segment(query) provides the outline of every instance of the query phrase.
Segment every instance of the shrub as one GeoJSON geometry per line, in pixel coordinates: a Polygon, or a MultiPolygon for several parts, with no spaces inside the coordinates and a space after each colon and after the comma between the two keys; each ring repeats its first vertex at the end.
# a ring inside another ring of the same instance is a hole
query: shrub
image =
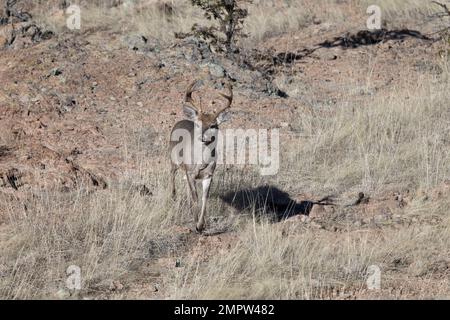
{"type": "Polygon", "coordinates": [[[206,27],[196,24],[192,27],[192,31],[198,36],[210,42],[227,53],[228,55],[237,51],[237,44],[239,37],[246,37],[246,35],[243,31],[243,24],[245,19],[248,15],[248,10],[243,7],[244,3],[251,3],[253,0],[191,0],[192,5],[199,7],[204,11],[204,15],[206,19],[218,22],[218,26],[214,26],[206,27]]]}

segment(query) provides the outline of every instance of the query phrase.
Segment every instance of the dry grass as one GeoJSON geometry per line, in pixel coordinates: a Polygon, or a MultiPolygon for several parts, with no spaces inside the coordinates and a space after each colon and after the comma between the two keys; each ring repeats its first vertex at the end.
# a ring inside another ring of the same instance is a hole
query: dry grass
{"type": "MultiPolygon", "coordinates": [[[[172,298],[283,299],[339,298],[354,294],[369,297],[413,298],[450,297],[448,278],[442,278],[437,266],[450,257],[450,238],[449,199],[441,198],[434,201],[424,201],[418,198],[402,213],[402,217],[418,217],[422,220],[442,219],[438,226],[420,222],[412,227],[395,228],[391,226],[376,231],[352,230],[350,221],[346,221],[348,228],[341,233],[298,228],[298,224],[288,223],[277,225],[249,220],[239,231],[239,240],[230,252],[217,255],[204,264],[187,257],[185,269],[175,270],[168,284],[172,286],[172,298]],[[367,269],[371,265],[377,265],[382,269],[383,288],[395,288],[400,291],[383,290],[377,294],[366,292],[367,269]]],[[[363,190],[375,195],[407,189],[417,195],[422,190],[430,190],[450,179],[450,142],[448,101],[450,97],[448,83],[440,83],[434,79],[402,93],[374,99],[359,107],[343,105],[301,116],[300,131],[304,137],[298,141],[297,151],[287,151],[282,159],[284,167],[277,178],[277,183],[293,193],[300,191],[323,194],[331,192],[338,194],[363,190]]]]}
{"type": "Polygon", "coordinates": [[[357,106],[351,104],[331,107],[324,110],[319,109],[298,116],[300,123],[296,124],[297,131],[306,138],[298,141],[298,151],[287,156],[291,160],[286,163],[286,172],[300,174],[301,180],[312,189],[324,188],[334,192],[342,192],[351,187],[372,192],[384,190],[388,188],[421,188],[428,189],[441,183],[450,177],[450,152],[448,148],[450,111],[448,105],[450,87],[447,81],[441,83],[439,79],[423,79],[416,88],[410,88],[404,91],[393,88],[387,96],[372,98],[357,106]]]}
{"type": "MultiPolygon", "coordinates": [[[[423,224],[397,229],[389,227],[376,232],[348,230],[340,233],[302,228],[295,224],[271,224],[264,220],[254,220],[251,210],[234,224],[238,239],[229,252],[201,261],[181,253],[183,268],[173,268],[163,280],[169,298],[328,298],[338,293],[363,292],[368,266],[375,264],[382,268],[385,287],[399,287],[419,298],[445,296],[449,294],[446,280],[437,279],[435,266],[450,256],[450,227],[448,198],[431,201],[415,200],[403,214],[441,219],[438,225],[423,224]],[[393,272],[397,259],[405,262],[400,272],[393,272]]],[[[10,237],[3,246],[1,259],[0,296],[7,299],[53,297],[64,285],[65,268],[71,264],[83,266],[83,292],[93,294],[127,272],[131,263],[137,259],[153,259],[148,249],[152,241],[171,234],[170,225],[191,223],[183,195],[174,203],[167,196],[166,175],[157,175],[150,165],[143,162],[141,172],[146,184],[155,193],[149,197],[139,195],[127,181],[107,191],[89,193],[82,186],[70,194],[36,191],[30,200],[9,209],[5,238],[10,237]]],[[[376,193],[408,188],[415,193],[421,190],[431,190],[450,177],[449,127],[448,84],[428,82],[411,91],[378,99],[356,109],[346,105],[301,117],[300,128],[304,134],[296,150],[285,150],[282,159],[283,169],[273,182],[290,191],[307,190],[321,195],[331,190],[341,193],[351,190],[363,190],[376,193]],[[299,180],[305,187],[298,187],[299,180]]],[[[217,196],[225,191],[262,184],[260,178],[253,171],[219,171],[210,205],[211,218],[227,216],[232,212],[217,196]]],[[[395,292],[389,296],[400,298],[405,296],[395,292]]],[[[172,244],[160,242],[158,246],[163,247],[172,244]]]]}
{"type": "MultiPolygon", "coordinates": [[[[406,21],[424,20],[426,16],[439,11],[438,7],[427,1],[411,0],[404,1],[398,0],[378,0],[374,1],[360,0],[355,0],[344,2],[333,0],[316,1],[312,0],[290,1],[269,0],[256,0],[249,8],[249,16],[244,27],[250,38],[243,40],[245,46],[253,45],[273,36],[288,32],[301,32],[315,21],[325,22],[332,26],[339,26],[353,24],[347,19],[350,13],[358,18],[358,27],[365,28],[365,22],[367,17],[366,10],[369,5],[377,4],[381,7],[384,21],[394,28],[406,27],[406,21]]],[[[123,5],[110,8],[112,1],[101,2],[101,6],[93,2],[74,1],[74,4],[80,4],[82,11],[82,30],[105,29],[117,33],[137,33],[152,37],[164,42],[169,43],[173,41],[175,32],[188,32],[194,23],[206,24],[205,20],[200,10],[191,6],[189,1],[185,0],[173,1],[158,1],[134,1],[135,5],[127,7],[123,5]],[[170,4],[173,10],[170,14],[161,9],[161,2],[170,4]]],[[[36,21],[54,30],[59,32],[66,31],[64,14],[58,10],[55,2],[37,4],[34,9],[36,21]]],[[[408,25],[414,29],[418,25],[408,25]]]]}
{"type": "Polygon", "coordinates": [[[107,279],[113,279],[127,270],[127,266],[135,259],[149,256],[148,245],[152,239],[159,236],[175,215],[182,216],[178,210],[167,203],[164,182],[152,176],[151,186],[158,192],[154,195],[159,201],[150,201],[136,193],[126,184],[104,193],[91,194],[82,187],[69,194],[36,191],[31,199],[22,204],[22,210],[15,208],[8,213],[6,232],[12,237],[7,240],[0,259],[0,265],[9,267],[7,277],[0,277],[0,296],[9,299],[25,298],[54,297],[59,288],[63,288],[65,270],[70,265],[82,265],[83,275],[83,285],[93,290],[107,279]],[[13,265],[8,264],[15,260],[13,265]]]}
{"type": "MultiPolygon", "coordinates": [[[[128,33],[135,32],[167,42],[174,41],[174,32],[188,32],[194,23],[206,24],[205,20],[200,10],[191,6],[189,1],[185,0],[178,1],[166,1],[174,10],[169,14],[163,11],[156,1],[137,1],[134,7],[117,6],[111,9],[106,6],[99,6],[94,3],[81,3],[82,30],[100,29],[107,29],[117,33],[128,33]]],[[[316,1],[306,0],[291,2],[272,1],[260,1],[249,7],[250,16],[245,27],[250,37],[245,44],[258,42],[270,36],[276,35],[281,33],[300,30],[312,23],[314,17],[318,15],[323,19],[330,19],[335,22],[341,22],[345,15],[345,8],[337,9],[327,4],[332,4],[336,1],[330,1],[318,3],[316,1]]],[[[40,4],[35,7],[35,17],[38,22],[45,25],[51,29],[60,32],[66,30],[64,13],[58,10],[54,2],[46,4],[40,4]]],[[[350,6],[345,7],[350,10],[350,6]]]]}
{"type": "MultiPolygon", "coordinates": [[[[298,230],[290,224],[284,231],[269,224],[249,224],[240,231],[239,241],[231,251],[214,257],[204,265],[195,260],[187,258],[186,265],[181,271],[175,270],[173,274],[171,298],[194,299],[325,299],[363,292],[366,287],[367,270],[370,265],[377,265],[383,270],[381,287],[403,289],[403,295],[398,293],[390,294],[385,291],[381,294],[395,298],[407,297],[410,291],[415,298],[449,297],[448,279],[433,278],[436,271],[433,267],[438,264],[443,257],[448,255],[450,222],[448,218],[440,227],[421,226],[401,230],[387,229],[376,235],[368,232],[345,232],[341,234],[318,230],[298,230]],[[405,261],[406,265],[395,276],[392,272],[398,259],[405,261]],[[427,287],[421,283],[424,279],[429,282],[427,287]]],[[[447,202],[441,209],[449,210],[447,202]]]]}

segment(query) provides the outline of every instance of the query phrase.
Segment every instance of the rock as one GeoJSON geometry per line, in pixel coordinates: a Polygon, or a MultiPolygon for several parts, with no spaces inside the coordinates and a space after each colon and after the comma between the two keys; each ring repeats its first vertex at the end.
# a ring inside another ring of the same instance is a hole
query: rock
{"type": "Polygon", "coordinates": [[[323,208],[326,214],[334,214],[335,212],[335,206],[329,205],[325,206],[323,206],[323,208]]]}
{"type": "Polygon", "coordinates": [[[362,220],[364,224],[372,224],[374,221],[374,219],[369,217],[367,218],[363,218],[362,220]]]}
{"type": "Polygon", "coordinates": [[[118,281],[113,281],[110,286],[109,289],[112,291],[120,291],[124,289],[124,288],[123,284],[118,281]]]}
{"type": "Polygon", "coordinates": [[[28,95],[26,93],[25,95],[21,95],[19,98],[19,102],[23,103],[21,104],[25,104],[29,103],[30,99],[28,95]]]}
{"type": "Polygon", "coordinates": [[[135,4],[134,3],[132,0],[124,0],[123,4],[122,2],[122,6],[125,10],[129,10],[133,9],[135,4]]]}
{"type": "Polygon", "coordinates": [[[319,59],[324,60],[330,61],[331,60],[336,60],[338,57],[334,50],[326,48],[322,48],[320,49],[315,51],[314,53],[319,59]]]}
{"type": "Polygon", "coordinates": [[[36,24],[32,22],[30,23],[23,23],[19,29],[16,25],[16,35],[15,33],[16,38],[13,42],[14,48],[23,48],[34,44],[43,41],[51,39],[55,34],[49,30],[45,30],[36,24]]]}
{"type": "Polygon", "coordinates": [[[362,225],[362,221],[358,220],[356,221],[352,224],[356,227],[361,227],[362,225]]]}
{"type": "Polygon", "coordinates": [[[77,103],[75,99],[73,97],[69,96],[64,99],[65,100],[61,102],[60,111],[60,112],[65,113],[65,112],[69,112],[74,108],[75,108],[77,103]]]}
{"type": "Polygon", "coordinates": [[[318,218],[323,217],[326,213],[324,206],[320,205],[313,205],[313,206],[310,212],[309,216],[314,219],[314,218],[318,218]]]}
{"type": "Polygon", "coordinates": [[[0,49],[6,46],[8,42],[8,38],[1,34],[0,35],[0,49]]]}
{"type": "Polygon", "coordinates": [[[408,268],[408,273],[412,275],[417,277],[425,275],[427,272],[426,264],[422,261],[421,260],[417,260],[410,264],[408,268]]]}
{"type": "Polygon", "coordinates": [[[0,49],[9,45],[11,40],[11,37],[13,33],[13,30],[10,24],[4,26],[0,26],[0,49]]]}
{"type": "Polygon", "coordinates": [[[37,96],[30,99],[32,100],[29,100],[33,103],[36,103],[40,101],[41,100],[41,96],[39,95],[37,96]]]}
{"type": "Polygon", "coordinates": [[[225,76],[225,69],[221,66],[217,64],[213,63],[208,63],[207,65],[210,75],[216,78],[224,78],[225,76]]]}
{"type": "Polygon", "coordinates": [[[443,273],[448,272],[446,271],[450,269],[450,261],[447,262],[445,259],[440,259],[430,264],[429,268],[429,272],[430,271],[434,273],[443,273]]]}
{"type": "Polygon", "coordinates": [[[146,48],[147,40],[145,37],[138,35],[133,35],[131,36],[126,36],[124,40],[124,41],[128,46],[130,50],[139,51],[137,50],[144,51],[146,48]]]}
{"type": "Polygon", "coordinates": [[[316,222],[312,221],[310,224],[313,228],[320,229],[324,229],[324,226],[316,222]]]}
{"type": "MultiPolygon", "coordinates": [[[[302,79],[298,77],[293,77],[285,75],[275,76],[273,81],[266,82],[266,89],[267,93],[272,95],[276,95],[280,97],[301,97],[304,92],[305,88],[304,83],[302,79]]],[[[259,79],[255,81],[260,81],[259,79]]]]}
{"type": "Polygon", "coordinates": [[[304,215],[296,215],[294,216],[289,218],[284,221],[287,222],[293,223],[297,222],[304,223],[308,223],[310,222],[310,218],[308,216],[304,215]]]}
{"type": "Polygon", "coordinates": [[[54,68],[50,71],[49,76],[58,76],[62,74],[63,73],[61,69],[57,68],[54,68]]]}
{"type": "Polygon", "coordinates": [[[135,34],[131,35],[127,35],[122,38],[122,41],[127,45],[130,50],[144,52],[148,52],[157,51],[157,47],[158,47],[157,43],[150,43],[149,39],[142,35],[138,35],[135,34]]]}
{"type": "Polygon", "coordinates": [[[69,291],[64,289],[62,289],[58,290],[55,294],[55,297],[58,299],[63,300],[61,299],[66,299],[70,297],[70,293],[69,291]]]}
{"type": "Polygon", "coordinates": [[[331,231],[332,232],[337,232],[340,230],[335,226],[330,226],[327,230],[331,231]]]}
{"type": "Polygon", "coordinates": [[[299,218],[300,222],[305,223],[309,223],[311,219],[307,216],[305,215],[299,215],[299,218]]]}

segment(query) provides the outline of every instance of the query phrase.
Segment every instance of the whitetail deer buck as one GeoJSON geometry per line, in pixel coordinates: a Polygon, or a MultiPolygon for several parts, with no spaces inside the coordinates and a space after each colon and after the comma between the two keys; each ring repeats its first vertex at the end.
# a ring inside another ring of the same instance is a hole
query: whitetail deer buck
{"type": "MultiPolygon", "coordinates": [[[[198,107],[194,102],[192,95],[198,83],[196,80],[187,89],[183,109],[186,119],[180,121],[175,124],[171,132],[169,152],[171,156],[171,179],[172,197],[175,197],[175,177],[177,169],[180,168],[184,171],[187,179],[189,197],[193,200],[194,204],[198,204],[198,196],[196,186],[197,181],[202,181],[202,201],[201,205],[200,216],[198,214],[198,208],[195,208],[195,214],[196,230],[201,233],[205,226],[205,222],[206,204],[213,175],[216,168],[216,150],[219,125],[230,119],[227,110],[231,106],[233,98],[232,87],[230,83],[227,84],[228,94],[221,93],[219,94],[227,100],[227,105],[218,112],[208,113],[203,110],[200,104],[198,107]]],[[[190,206],[192,210],[192,202],[190,206]]]]}

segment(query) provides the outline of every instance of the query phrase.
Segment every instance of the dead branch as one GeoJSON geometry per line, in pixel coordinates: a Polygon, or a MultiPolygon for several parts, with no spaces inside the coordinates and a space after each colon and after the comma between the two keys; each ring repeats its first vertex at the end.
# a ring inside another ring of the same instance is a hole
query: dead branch
{"type": "Polygon", "coordinates": [[[447,6],[446,4],[438,2],[439,1],[433,1],[431,2],[439,6],[444,9],[443,16],[450,16],[450,10],[447,6]]]}

